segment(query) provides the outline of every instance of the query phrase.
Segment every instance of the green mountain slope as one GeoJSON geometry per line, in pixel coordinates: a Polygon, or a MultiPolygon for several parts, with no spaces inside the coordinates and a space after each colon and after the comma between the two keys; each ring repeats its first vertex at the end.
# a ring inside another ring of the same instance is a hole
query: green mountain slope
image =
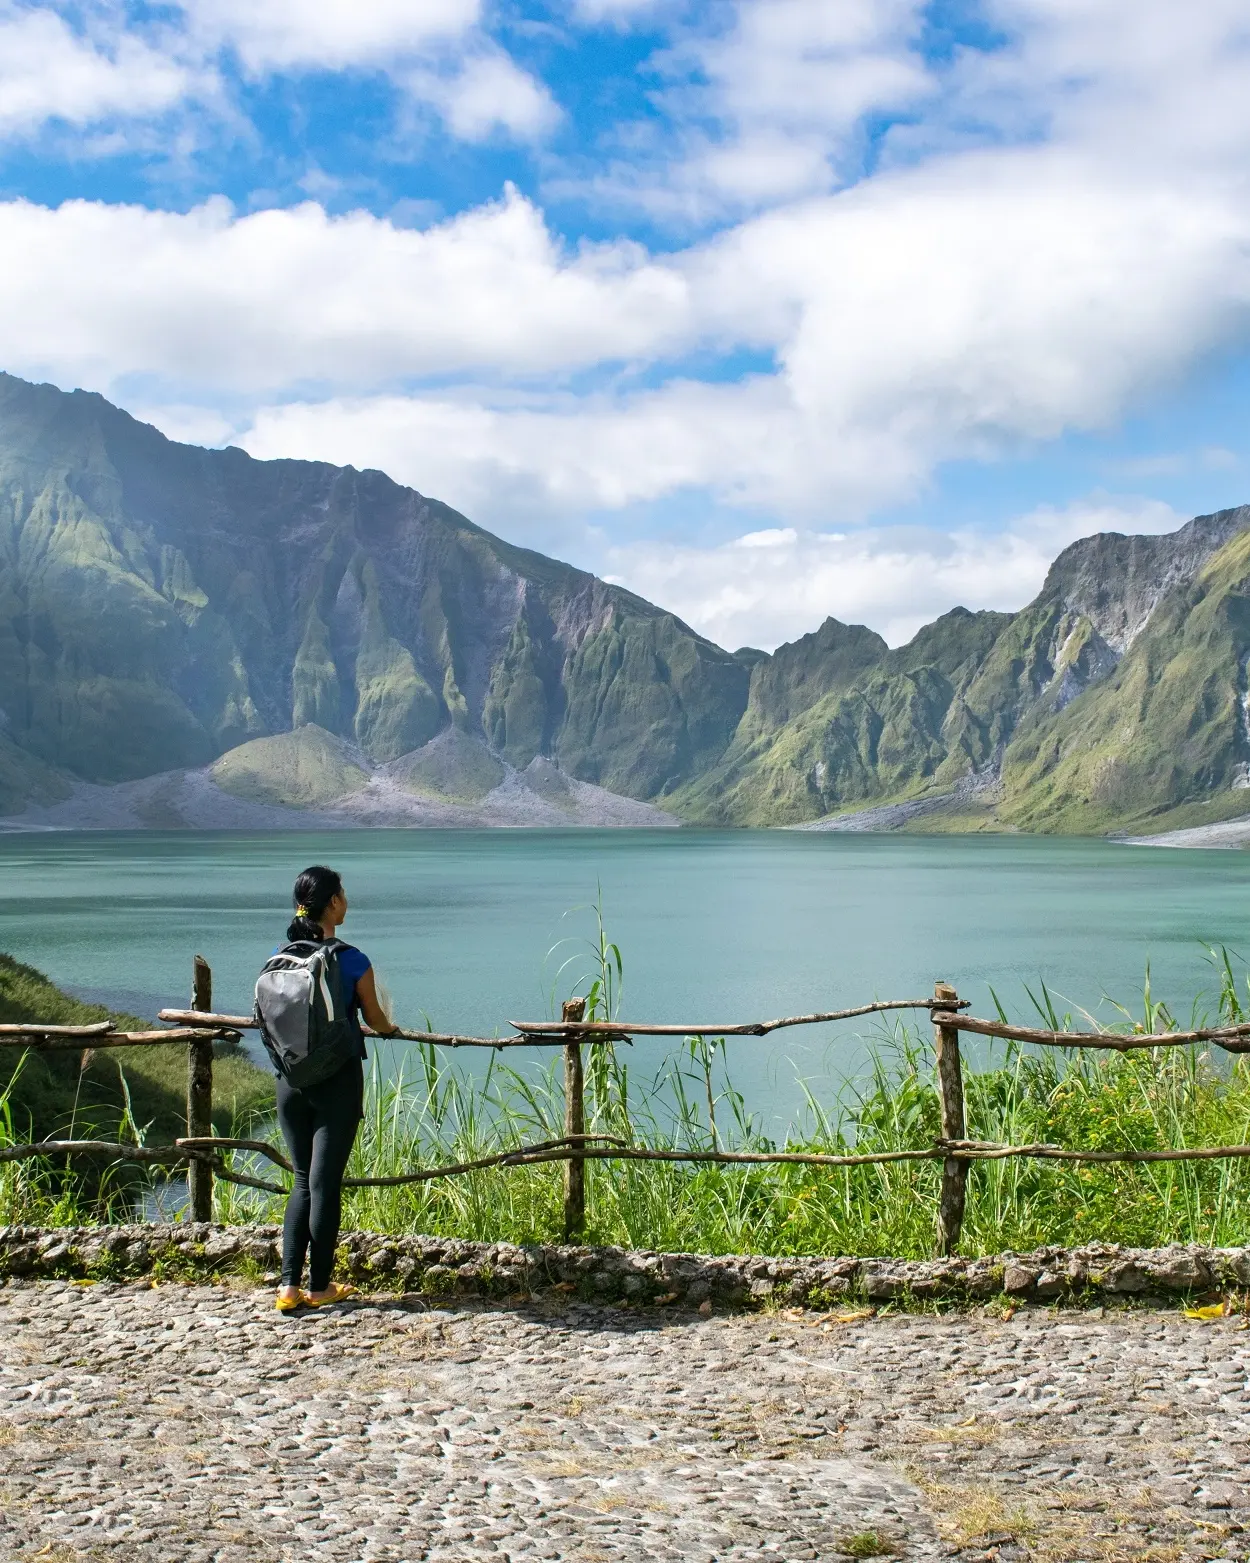
{"type": "Polygon", "coordinates": [[[1059,712],[1042,714],[1008,749],[1004,756],[1002,818],[1024,829],[1097,831],[1115,827],[1148,828],[1151,823],[1184,809],[1186,824],[1250,811],[1250,733],[1247,728],[1246,664],[1250,653],[1250,532],[1242,532],[1216,552],[1193,579],[1164,593],[1122,659],[1107,677],[1059,712]]]}
{"type": "MultiPolygon", "coordinates": [[[[0,1049],[0,1095],[15,1139],[69,1136],[117,1139],[128,1109],[134,1124],[148,1133],[148,1143],[168,1142],[185,1131],[186,1052],[181,1047],[142,1047],[31,1052],[15,1048],[0,1049]]],[[[141,1029],[151,1026],[151,1017],[115,1016],[102,1007],[80,1001],[58,989],[43,974],[5,954],[0,954],[0,1022],[40,1021],[53,1024],[80,1025],[109,1019],[141,1029]]],[[[214,1064],[213,1122],[218,1133],[229,1134],[245,1126],[250,1115],[272,1106],[272,1075],[253,1064],[241,1050],[222,1043],[214,1064]]]]}
{"type": "MultiPolygon", "coordinates": [[[[91,801],[92,818],[179,822],[181,807],[304,810],[352,805],[367,820],[409,816],[415,798],[458,818],[485,800],[539,820],[538,800],[572,799],[569,777],[703,824],[1103,831],[1249,815],[1250,506],[1196,519],[1167,537],[1089,537],[1061,553],[1036,600],[1014,615],[953,609],[895,650],[868,628],[833,621],[773,653],[721,650],[662,609],[574,568],[499,540],[448,508],[374,472],[178,445],[101,399],[0,375],[0,815],[59,803],[84,781],[113,787],[104,795],[80,789],[49,822],[71,823],[91,801]]],[[[582,789],[578,809],[590,820],[654,824],[646,811],[582,789]]]]}
{"type": "Polygon", "coordinates": [[[1250,735],[1246,715],[1246,560],[1250,507],[1199,518],[1169,536],[1132,538],[1106,534],[1076,543],[1057,558],[1037,599],[1015,615],[956,610],[923,629],[907,647],[873,652],[867,633],[828,621],[821,631],[754,667],[748,708],[723,759],[675,794],[671,806],[700,823],[748,825],[808,823],[883,804],[923,807],[924,829],[991,825],[1011,829],[1088,831],[1136,826],[1179,810],[1186,823],[1250,811],[1250,735]],[[865,653],[858,667],[846,654],[852,644],[865,653]]]}
{"type": "MultiPolygon", "coordinates": [[[[46,800],[73,778],[106,784],[211,762],[244,744],[313,724],[382,763],[410,753],[450,726],[483,738],[518,768],[546,754],[579,778],[640,799],[665,795],[707,767],[726,747],[746,707],[751,669],[657,607],[571,567],[504,543],[444,506],[375,473],[298,461],[257,462],[237,449],[210,451],[173,443],[96,396],[0,377],[0,810],[14,811],[26,797],[46,800]]],[[[226,768],[242,787],[246,755],[226,768]]]]}
{"type": "MultiPolygon", "coordinates": [[[[783,700],[756,701],[756,686],[776,682],[778,663],[784,668],[790,648],[779,648],[771,668],[761,664],[753,672],[751,703],[725,759],[675,796],[672,804],[688,817],[711,824],[796,824],[854,804],[908,796],[985,762],[994,740],[970,714],[963,696],[1010,615],[954,610],[921,631],[909,645],[894,651],[861,627],[846,627],[829,620],[819,633],[829,649],[825,692],[786,721],[783,700]],[[853,659],[845,654],[848,643],[874,656],[853,659]],[[765,713],[775,713],[784,719],[770,724],[765,713]]],[[[801,692],[811,692],[821,679],[812,665],[814,648],[807,646],[801,659],[801,692]]]]}

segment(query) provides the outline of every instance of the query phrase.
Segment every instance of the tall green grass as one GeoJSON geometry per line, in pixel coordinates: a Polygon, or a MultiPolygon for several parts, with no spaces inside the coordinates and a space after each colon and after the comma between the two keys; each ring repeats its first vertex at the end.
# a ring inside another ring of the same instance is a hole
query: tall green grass
{"type": "MultiPolygon", "coordinates": [[[[185,1129],[186,1052],[178,1046],[46,1051],[0,1048],[0,1145],[52,1138],[83,1138],[130,1143],[167,1143],[185,1129]]],[[[44,1160],[0,1164],[0,1222],[52,1225],[87,1220],[125,1219],[149,1178],[131,1163],[109,1167],[96,1160],[77,1159],[53,1165],[44,1160]]],[[[87,1024],[107,1019],[126,1029],[145,1029],[151,1022],[77,999],[56,987],[42,972],[0,953],[0,1021],[87,1024]]],[[[250,1120],[272,1097],[270,1078],[237,1049],[224,1045],[215,1063],[214,1126],[227,1135],[236,1122],[250,1120]]]]}
{"type": "MultiPolygon", "coordinates": [[[[593,1162],[586,1166],[589,1241],[705,1253],[928,1255],[933,1251],[939,1172],[937,1162],[842,1168],[593,1162]]],[[[628,1048],[587,1048],[587,1128],[641,1146],[724,1149],[895,1150],[929,1146],[940,1132],[929,1027],[897,1023],[871,1031],[871,1073],[829,1102],[808,1093],[805,1110],[782,1141],[769,1137],[731,1080],[724,1039],[688,1037],[649,1075],[630,1063],[628,1048]]],[[[975,1138],[1014,1143],[1046,1141],[1074,1148],[1155,1148],[1244,1143],[1250,1130],[1250,1061],[1197,1046],[1130,1054],[1030,1049],[1007,1043],[965,1074],[968,1132],[975,1138]]],[[[1104,1240],[1143,1246],[1178,1241],[1236,1245],[1250,1240],[1250,1169],[1243,1160],[1094,1167],[1022,1160],[973,1164],[962,1247],[969,1253],[1104,1240]]],[[[558,1051],[539,1068],[514,1067],[494,1053],[477,1073],[461,1056],[421,1047],[408,1054],[406,1072],[390,1076],[374,1061],[350,1172],[375,1176],[481,1157],[561,1134],[564,1108],[558,1051]]],[[[530,1242],[558,1240],[562,1222],[562,1170],[559,1163],[483,1171],[414,1185],[347,1192],[345,1223],[374,1231],[530,1242]]],[[[625,966],[596,909],[596,931],[584,958],[561,961],[552,991],[582,991],[593,1019],[618,1014],[625,966]]],[[[1217,984],[1209,1000],[1195,999],[1186,1024],[1241,1021],[1250,1013],[1250,988],[1224,950],[1210,953],[1217,984]]],[[[226,1221],[281,1219],[282,1199],[218,1182],[216,1215],[226,1221]]],[[[1148,973],[1139,1008],[1118,1011],[1124,1030],[1174,1030],[1173,1010],[1152,993],[1148,973]]],[[[28,1212],[37,1208],[37,1172],[0,1166],[0,1221],[12,1220],[21,1178],[28,1212]]],[[[1045,986],[1025,996],[1031,1009],[1055,1030],[1071,1024],[1045,986]]],[[[116,1204],[106,1209],[60,1213],[62,1218],[117,1215],[116,1204]]],[[[254,1128],[273,1135],[273,1124],[262,1117],[254,1128]]],[[[11,1133],[0,1102],[0,1137],[11,1133]]]]}
{"type": "MultiPolygon", "coordinates": [[[[933,1251],[939,1176],[936,1162],[841,1169],[593,1162],[586,1166],[589,1241],[705,1253],[928,1255],[933,1251]]],[[[929,1028],[897,1023],[873,1029],[870,1077],[826,1104],[808,1092],[806,1110],[782,1142],[768,1137],[731,1081],[724,1039],[689,1037],[650,1078],[631,1071],[623,1051],[606,1045],[587,1049],[587,1128],[642,1145],[706,1149],[891,1150],[928,1146],[940,1131],[929,1028]]],[[[1250,1061],[1194,1047],[1126,1054],[1032,1049],[1006,1043],[983,1067],[965,1072],[968,1131],[975,1138],[1018,1144],[1045,1141],[1073,1148],[1140,1149],[1244,1143],[1250,1130],[1250,1061]]],[[[1250,1168],[1242,1161],[1086,1166],[1019,1159],[973,1165],[963,1244],[966,1252],[991,1252],[1102,1240],[1137,1245],[1192,1241],[1220,1245],[1250,1241],[1250,1168]]],[[[386,1078],[375,1064],[351,1172],[378,1175],[479,1157],[558,1135],[563,1127],[563,1097],[556,1059],[535,1075],[492,1059],[481,1078],[431,1049],[421,1049],[413,1075],[386,1078]]],[[[558,1164],[483,1171],[428,1183],[348,1193],[346,1219],[369,1230],[530,1242],[557,1240],[562,1223],[562,1174],[558,1164]]],[[[588,994],[591,1019],[618,1013],[624,964],[599,919],[588,971],[573,985],[588,994]]],[[[1223,950],[1209,953],[1219,983],[1210,1003],[1195,1000],[1187,1024],[1243,1021],[1250,1010],[1250,986],[1235,980],[1232,956],[1223,950]]],[[[1175,1030],[1172,1010],[1153,995],[1148,971],[1139,1012],[1118,1008],[1124,1030],[1175,1030]]],[[[281,1203],[222,1191],[222,1214],[277,1217],[281,1203]]],[[[1071,1027],[1044,985],[1026,999],[1050,1028],[1071,1027]]]]}

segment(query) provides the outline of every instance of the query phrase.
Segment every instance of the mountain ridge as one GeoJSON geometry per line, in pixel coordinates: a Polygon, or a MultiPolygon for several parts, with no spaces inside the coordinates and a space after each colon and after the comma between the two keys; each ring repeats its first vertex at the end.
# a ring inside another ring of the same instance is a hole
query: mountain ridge
{"type": "Polygon", "coordinates": [[[842,688],[834,688],[796,717],[755,738],[744,754],[732,744],[719,765],[680,790],[671,803],[688,817],[711,824],[839,824],[847,810],[889,810],[895,828],[980,828],[1099,831],[1142,827],[1179,811],[1194,824],[1250,811],[1250,720],[1246,713],[1246,665],[1250,652],[1250,506],[1195,518],[1174,533],[1149,538],[1102,534],[1071,544],[1055,561],[1036,599],[1013,615],[951,610],[842,688]],[[1167,687],[1157,706],[1150,695],[1157,683],[1167,687]]]}
{"type": "MultiPolygon", "coordinates": [[[[645,800],[671,790],[723,747],[745,707],[749,670],[668,612],[587,573],[495,538],[454,511],[377,473],[310,462],[258,462],[243,452],[178,445],[91,393],[65,393],[2,376],[0,380],[0,682],[6,690],[4,736],[28,760],[92,783],[123,782],[171,768],[200,768],[241,743],[314,724],[353,741],[379,763],[418,749],[450,725],[481,735],[514,767],[546,753],[579,779],[645,800]]],[[[24,762],[5,748],[0,764],[19,793],[24,762]]]]}
{"type": "Polygon", "coordinates": [[[375,471],[180,445],[96,395],[0,377],[0,811],[11,823],[68,821],[119,807],[187,823],[242,807],[384,821],[658,823],[669,815],[694,824],[841,827],[876,819],[899,828],[1110,831],[1250,814],[1250,506],[1194,518],[1172,535],[1083,538],[1057,555],[1036,598],[1015,614],[954,608],[893,650],[872,630],[832,619],[772,653],[722,650],[665,609],[579,569],[499,539],[448,507],[375,471]]]}

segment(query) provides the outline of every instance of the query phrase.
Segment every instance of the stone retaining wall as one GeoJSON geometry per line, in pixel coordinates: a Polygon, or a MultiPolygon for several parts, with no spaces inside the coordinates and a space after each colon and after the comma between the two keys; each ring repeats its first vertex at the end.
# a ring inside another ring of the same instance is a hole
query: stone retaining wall
{"type": "MultiPolygon", "coordinates": [[[[1152,1250],[1093,1244],[1071,1249],[1048,1247],[1027,1254],[925,1261],[843,1258],[710,1257],[597,1247],[495,1244],[426,1237],[349,1233],[342,1238],[338,1273],[373,1291],[511,1297],[555,1289],[594,1301],[697,1306],[759,1307],[771,1302],[822,1308],[857,1298],[870,1301],[946,1299],[965,1302],[1007,1295],[1030,1301],[1093,1301],[1105,1296],[1172,1297],[1250,1288],[1250,1249],[1174,1245],[1152,1250]]],[[[120,1279],[154,1274],[202,1279],[231,1274],[270,1278],[280,1263],[280,1228],[269,1226],[223,1226],[188,1223],[56,1229],[0,1226],[0,1277],[90,1277],[120,1279]]]]}

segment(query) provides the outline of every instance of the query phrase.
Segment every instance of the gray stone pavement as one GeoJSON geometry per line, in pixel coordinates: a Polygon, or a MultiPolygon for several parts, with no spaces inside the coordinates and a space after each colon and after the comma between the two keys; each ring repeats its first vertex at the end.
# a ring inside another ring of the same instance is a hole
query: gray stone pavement
{"type": "Polygon", "coordinates": [[[117,1563],[417,1563],[557,1559],[580,1563],[697,1563],[885,1557],[1165,1563],[1169,1560],[1250,1556],[1250,1336],[1237,1318],[1198,1323],[1176,1311],[907,1314],[850,1317],[798,1312],[720,1317],[583,1306],[554,1296],[511,1306],[379,1298],[286,1319],[272,1312],[272,1294],[244,1287],[34,1281],[0,1286],[0,1559],[62,1563],[85,1558],[117,1563]]]}

